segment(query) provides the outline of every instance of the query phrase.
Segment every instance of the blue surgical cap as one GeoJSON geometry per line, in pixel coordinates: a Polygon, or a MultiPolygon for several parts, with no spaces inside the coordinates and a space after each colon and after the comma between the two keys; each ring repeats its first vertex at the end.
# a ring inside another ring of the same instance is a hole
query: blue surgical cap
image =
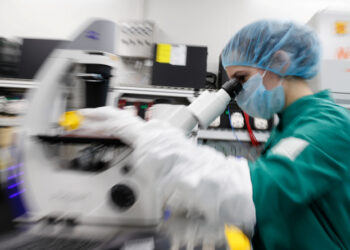
{"type": "Polygon", "coordinates": [[[309,79],[315,76],[319,70],[320,52],[320,43],[316,35],[311,29],[306,26],[296,24],[292,22],[287,22],[268,20],[258,21],[246,26],[233,36],[222,52],[222,63],[224,68],[235,65],[255,67],[270,71],[282,77],[289,76],[294,76],[309,79]]]}

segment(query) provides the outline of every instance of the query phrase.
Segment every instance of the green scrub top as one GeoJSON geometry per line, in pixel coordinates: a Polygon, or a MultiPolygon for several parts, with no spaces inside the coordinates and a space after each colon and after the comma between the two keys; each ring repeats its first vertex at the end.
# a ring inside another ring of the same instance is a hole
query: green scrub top
{"type": "Polygon", "coordinates": [[[257,223],[253,243],[254,250],[263,249],[318,249],[350,249],[350,114],[348,110],[335,104],[330,95],[329,91],[323,91],[312,95],[303,97],[294,102],[279,115],[280,121],[277,127],[273,130],[262,154],[257,161],[249,163],[253,190],[253,198],[256,208],[257,223]]]}

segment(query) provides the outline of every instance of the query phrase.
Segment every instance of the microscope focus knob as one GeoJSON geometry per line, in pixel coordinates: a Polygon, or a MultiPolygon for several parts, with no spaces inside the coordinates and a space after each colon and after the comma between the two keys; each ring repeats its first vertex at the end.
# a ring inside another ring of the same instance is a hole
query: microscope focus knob
{"type": "Polygon", "coordinates": [[[131,207],[136,201],[136,197],[134,192],[129,186],[122,184],[118,184],[114,186],[113,186],[111,190],[110,195],[112,200],[115,205],[122,209],[127,209],[131,207]]]}

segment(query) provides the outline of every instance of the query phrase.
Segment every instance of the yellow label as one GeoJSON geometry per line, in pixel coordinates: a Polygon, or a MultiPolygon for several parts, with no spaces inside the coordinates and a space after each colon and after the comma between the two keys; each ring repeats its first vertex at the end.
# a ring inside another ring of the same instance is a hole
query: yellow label
{"type": "Polygon", "coordinates": [[[161,63],[170,63],[171,55],[171,45],[169,44],[159,44],[157,45],[156,58],[156,62],[161,63]]]}
{"type": "Polygon", "coordinates": [[[347,27],[348,23],[344,21],[338,21],[336,22],[335,23],[335,28],[336,34],[341,34],[341,35],[349,33],[348,32],[347,27]]]}
{"type": "Polygon", "coordinates": [[[118,60],[118,57],[115,55],[111,55],[110,58],[111,60],[116,61],[118,60]]]}
{"type": "Polygon", "coordinates": [[[242,231],[235,227],[230,225],[225,225],[225,234],[228,245],[230,250],[250,250],[251,248],[249,240],[245,234],[242,231]]]}
{"type": "Polygon", "coordinates": [[[83,119],[83,117],[75,111],[68,111],[61,115],[59,122],[59,125],[63,127],[67,130],[73,130],[78,129],[83,119]]]}

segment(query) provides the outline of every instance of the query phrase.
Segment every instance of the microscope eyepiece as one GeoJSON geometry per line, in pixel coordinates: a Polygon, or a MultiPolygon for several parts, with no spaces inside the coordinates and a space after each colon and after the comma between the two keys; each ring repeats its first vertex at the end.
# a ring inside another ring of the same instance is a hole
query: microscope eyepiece
{"type": "Polygon", "coordinates": [[[233,99],[239,94],[242,89],[242,85],[241,81],[240,81],[236,78],[232,78],[223,84],[222,89],[224,89],[230,96],[233,99]]]}

